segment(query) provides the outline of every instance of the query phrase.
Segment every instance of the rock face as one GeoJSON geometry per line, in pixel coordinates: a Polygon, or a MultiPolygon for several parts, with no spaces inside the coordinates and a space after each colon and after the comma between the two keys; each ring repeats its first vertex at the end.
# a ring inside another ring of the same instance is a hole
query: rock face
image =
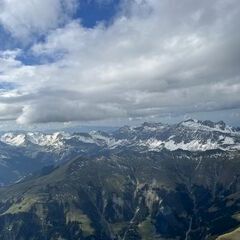
{"type": "Polygon", "coordinates": [[[220,235],[239,227],[240,185],[240,155],[238,151],[209,150],[208,151],[192,152],[180,150],[172,151],[165,149],[159,152],[139,152],[125,149],[121,151],[115,152],[108,151],[93,157],[80,157],[55,168],[47,169],[37,176],[33,176],[17,184],[0,190],[0,239],[7,240],[17,239],[31,240],[54,239],[111,240],[121,239],[126,240],[157,240],[174,239],[183,240],[224,239],[230,239],[220,235]]]}
{"type": "Polygon", "coordinates": [[[45,166],[59,164],[77,156],[89,157],[97,155],[107,151],[114,153],[125,151],[135,151],[143,153],[150,152],[160,152],[165,149],[172,151],[180,149],[193,152],[213,150],[233,151],[240,150],[240,133],[239,129],[227,126],[224,122],[199,121],[191,119],[177,124],[169,125],[158,123],[145,123],[138,127],[133,127],[125,126],[109,134],[101,131],[94,131],[87,133],[55,133],[51,134],[41,133],[5,133],[0,136],[0,185],[6,185],[18,181],[45,166]]]}
{"type": "Polygon", "coordinates": [[[240,239],[240,230],[239,228],[231,232],[218,237],[217,240],[236,240],[240,239]]]}

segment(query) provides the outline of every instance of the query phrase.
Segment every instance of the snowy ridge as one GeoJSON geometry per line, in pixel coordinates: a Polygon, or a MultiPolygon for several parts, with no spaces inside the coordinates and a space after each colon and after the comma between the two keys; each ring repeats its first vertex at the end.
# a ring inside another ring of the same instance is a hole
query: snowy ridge
{"type": "Polygon", "coordinates": [[[62,140],[68,135],[64,135],[63,137],[62,133],[57,132],[53,134],[34,133],[30,132],[28,133],[23,133],[19,134],[13,133],[7,133],[1,136],[0,140],[5,143],[10,145],[17,146],[26,146],[30,144],[32,144],[42,146],[49,146],[58,147],[63,146],[62,140]]]}
{"type": "Polygon", "coordinates": [[[232,127],[227,125],[223,122],[221,121],[216,123],[209,121],[201,121],[194,119],[190,119],[180,123],[180,125],[185,126],[183,127],[191,128],[197,130],[208,131],[212,131],[224,133],[238,134],[239,136],[240,132],[235,129],[232,127]]]}
{"type": "Polygon", "coordinates": [[[120,149],[121,147],[135,149],[142,151],[160,151],[165,148],[171,151],[179,149],[191,151],[203,151],[216,149],[227,150],[240,150],[240,131],[227,125],[223,122],[216,123],[209,121],[200,121],[191,119],[180,123],[172,125],[167,125],[159,123],[144,123],[140,126],[136,127],[131,127],[125,126],[116,131],[111,134],[99,131],[92,131],[88,133],[77,133],[71,134],[63,132],[58,132],[51,134],[47,134],[38,132],[34,133],[30,132],[26,133],[7,133],[0,136],[0,141],[10,146],[30,148],[33,146],[54,151],[66,151],[69,149],[77,148],[84,151],[88,151],[88,146],[96,146],[102,149],[120,149]]]}
{"type": "Polygon", "coordinates": [[[186,150],[191,151],[202,151],[218,149],[227,150],[230,148],[225,148],[214,142],[211,142],[211,140],[209,138],[206,143],[201,143],[197,140],[194,140],[187,143],[184,143],[183,141],[179,143],[177,143],[172,140],[166,141],[166,142],[155,140],[157,139],[150,139],[146,142],[141,144],[148,146],[149,150],[154,151],[159,151],[165,148],[171,151],[174,151],[178,149],[186,150]]]}

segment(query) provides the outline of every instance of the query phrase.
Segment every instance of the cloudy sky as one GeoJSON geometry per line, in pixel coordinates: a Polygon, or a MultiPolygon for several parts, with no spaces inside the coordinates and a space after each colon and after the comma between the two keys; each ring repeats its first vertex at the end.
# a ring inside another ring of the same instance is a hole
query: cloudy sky
{"type": "Polygon", "coordinates": [[[229,124],[240,125],[240,1],[233,0],[126,0],[0,0],[0,126],[31,126],[35,124],[67,124],[71,123],[92,124],[109,124],[113,125],[128,124],[144,121],[177,121],[190,117],[215,120],[224,120],[229,124]]]}

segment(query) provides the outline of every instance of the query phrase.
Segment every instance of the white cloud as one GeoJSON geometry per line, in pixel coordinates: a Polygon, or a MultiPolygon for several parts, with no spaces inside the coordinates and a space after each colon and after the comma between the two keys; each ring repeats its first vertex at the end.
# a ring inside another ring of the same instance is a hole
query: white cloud
{"type": "Polygon", "coordinates": [[[76,0],[26,0],[22,1],[14,0],[2,0],[0,3],[0,21],[5,28],[9,31],[16,37],[26,41],[30,37],[35,34],[45,34],[49,30],[55,28],[69,19],[69,18],[75,10],[76,6],[76,0]]]}
{"type": "Polygon", "coordinates": [[[93,29],[86,29],[76,21],[71,21],[63,27],[50,31],[44,43],[40,42],[32,46],[32,52],[36,57],[47,58],[58,55],[62,56],[56,62],[33,66],[26,66],[15,60],[15,55],[8,57],[8,61],[0,77],[3,81],[13,81],[19,84],[14,96],[8,97],[0,96],[0,100],[11,105],[15,103],[20,104],[23,110],[16,118],[19,123],[43,122],[87,121],[120,118],[158,117],[172,115],[176,116],[203,111],[217,111],[240,108],[240,48],[239,44],[240,38],[236,24],[240,19],[240,7],[237,0],[226,1],[222,0],[194,2],[192,0],[174,1],[163,0],[163,1],[154,0],[136,1],[123,6],[123,12],[118,15],[112,25],[107,27],[100,24],[93,29]]]}

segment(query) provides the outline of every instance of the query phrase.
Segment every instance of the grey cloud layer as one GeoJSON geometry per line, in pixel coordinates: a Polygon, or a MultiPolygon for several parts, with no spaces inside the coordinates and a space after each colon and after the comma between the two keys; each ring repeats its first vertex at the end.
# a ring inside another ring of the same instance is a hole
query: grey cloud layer
{"type": "MultiPolygon", "coordinates": [[[[47,122],[87,121],[120,118],[160,117],[170,115],[183,115],[187,113],[214,111],[232,109],[240,110],[240,35],[237,24],[240,20],[240,3],[236,0],[193,1],[189,0],[177,1],[161,0],[136,0],[123,2],[121,11],[110,26],[100,24],[93,29],[84,29],[78,21],[70,21],[63,27],[50,31],[44,43],[36,43],[31,50],[35,57],[48,58],[61,54],[57,61],[35,66],[27,66],[16,60],[16,54],[22,54],[21,50],[0,54],[1,67],[0,80],[14,82],[19,86],[15,89],[0,93],[0,103],[16,108],[14,115],[0,110],[2,118],[10,114],[20,123],[47,122]]],[[[25,36],[31,35],[33,29],[41,29],[42,24],[36,21],[35,26],[29,25],[29,29],[25,36]]],[[[10,21],[8,26],[10,30],[15,29],[15,23],[10,21]]],[[[2,15],[7,15],[10,10],[6,8],[2,15]]],[[[46,30],[53,26],[45,26],[46,30]]]]}

